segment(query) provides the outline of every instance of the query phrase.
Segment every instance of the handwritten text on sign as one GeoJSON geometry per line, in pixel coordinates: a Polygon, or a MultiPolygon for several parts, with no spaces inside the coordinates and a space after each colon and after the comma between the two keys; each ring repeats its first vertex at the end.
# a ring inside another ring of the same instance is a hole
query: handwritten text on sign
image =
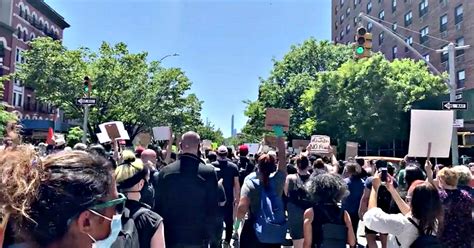
{"type": "Polygon", "coordinates": [[[310,152],[323,153],[327,153],[329,152],[330,142],[330,138],[329,136],[321,135],[314,135],[312,136],[311,137],[311,142],[309,146],[309,150],[310,152]]]}

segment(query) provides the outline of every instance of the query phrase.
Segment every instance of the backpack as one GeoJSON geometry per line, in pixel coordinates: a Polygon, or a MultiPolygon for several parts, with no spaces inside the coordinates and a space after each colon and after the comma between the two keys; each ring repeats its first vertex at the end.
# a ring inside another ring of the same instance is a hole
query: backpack
{"type": "MultiPolygon", "coordinates": [[[[410,248],[443,248],[442,244],[439,239],[435,236],[422,232],[419,226],[412,218],[408,217],[408,220],[418,229],[420,234],[410,246],[410,248]]],[[[401,244],[396,236],[396,241],[399,246],[401,246],[401,244]]]]}
{"type": "Polygon", "coordinates": [[[289,195],[290,202],[303,209],[307,209],[311,207],[312,205],[311,201],[304,187],[304,183],[301,178],[299,174],[296,174],[297,180],[296,179],[295,189],[292,190],[289,195]]]}
{"type": "Polygon", "coordinates": [[[279,195],[271,186],[266,189],[263,185],[258,186],[257,179],[250,179],[254,184],[256,188],[260,187],[261,191],[260,200],[260,209],[258,212],[254,225],[255,232],[258,239],[261,243],[274,244],[280,244],[285,241],[287,229],[287,225],[283,200],[281,195],[279,195]]]}
{"type": "Polygon", "coordinates": [[[139,234],[134,221],[139,216],[149,210],[149,209],[142,207],[130,218],[130,211],[127,209],[125,209],[122,218],[122,229],[119,234],[116,240],[112,245],[111,248],[140,248],[139,238],[139,234]]]}
{"type": "Polygon", "coordinates": [[[323,206],[320,211],[329,219],[329,223],[322,224],[322,241],[320,247],[324,248],[328,247],[333,248],[345,248],[347,243],[347,234],[348,230],[345,224],[340,224],[344,217],[344,210],[340,208],[340,213],[338,216],[339,220],[332,217],[326,211],[323,206]]]}

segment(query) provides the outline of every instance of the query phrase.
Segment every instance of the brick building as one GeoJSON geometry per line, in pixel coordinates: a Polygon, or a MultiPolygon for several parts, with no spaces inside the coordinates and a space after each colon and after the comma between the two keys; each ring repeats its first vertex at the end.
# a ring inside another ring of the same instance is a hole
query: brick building
{"type": "MultiPolygon", "coordinates": [[[[444,71],[448,69],[447,65],[448,55],[434,52],[434,50],[444,48],[450,41],[460,45],[474,44],[474,16],[470,14],[474,11],[474,1],[470,0],[332,0],[332,38],[334,42],[348,44],[354,42],[355,30],[360,26],[365,26],[373,35],[373,51],[380,51],[389,59],[410,57],[416,59],[415,55],[401,44],[371,23],[359,20],[358,16],[361,11],[371,16],[400,35],[416,49],[440,71],[444,71]],[[402,28],[406,28],[416,32],[409,31],[402,28]]],[[[464,51],[457,51],[456,62],[456,77],[458,88],[474,89],[474,47],[464,51]]]]}
{"type": "MultiPolygon", "coordinates": [[[[24,62],[22,55],[23,51],[29,49],[29,41],[37,37],[48,36],[56,40],[62,40],[64,29],[70,26],[63,17],[42,0],[0,0],[0,75],[5,75],[15,72],[18,65],[24,62]]],[[[4,82],[3,103],[7,108],[7,110],[16,114],[20,119],[26,121],[26,129],[32,129],[42,126],[47,126],[54,125],[56,118],[55,108],[50,104],[39,101],[35,98],[35,93],[34,89],[23,86],[19,80],[13,80],[4,82]]]]}

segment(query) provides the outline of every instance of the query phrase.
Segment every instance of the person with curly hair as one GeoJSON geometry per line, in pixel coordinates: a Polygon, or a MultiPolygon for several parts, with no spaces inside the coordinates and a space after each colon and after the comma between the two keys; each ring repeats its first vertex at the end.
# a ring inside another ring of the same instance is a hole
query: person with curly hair
{"type": "Polygon", "coordinates": [[[304,248],[322,247],[345,248],[347,243],[351,246],[356,246],[356,241],[351,220],[348,212],[342,209],[339,205],[343,198],[347,196],[348,190],[346,185],[340,176],[328,173],[312,175],[306,184],[306,188],[309,195],[315,203],[313,207],[306,210],[304,214],[304,248]]]}
{"type": "Polygon", "coordinates": [[[103,158],[81,151],[75,151],[47,156],[43,162],[36,155],[32,149],[24,146],[19,146],[10,150],[0,151],[0,203],[3,216],[9,216],[9,220],[13,225],[14,233],[24,240],[26,247],[44,247],[48,248],[61,247],[77,248],[82,247],[109,247],[116,239],[121,229],[121,215],[126,200],[125,196],[118,193],[110,164],[103,158]]]}

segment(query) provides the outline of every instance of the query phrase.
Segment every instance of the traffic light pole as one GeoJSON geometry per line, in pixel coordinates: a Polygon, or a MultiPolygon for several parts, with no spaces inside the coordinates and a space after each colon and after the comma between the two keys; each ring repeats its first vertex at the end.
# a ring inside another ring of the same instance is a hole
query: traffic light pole
{"type": "MultiPolygon", "coordinates": [[[[457,85],[456,86],[455,55],[456,50],[463,50],[468,48],[471,46],[460,46],[456,47],[453,43],[449,43],[447,50],[437,50],[437,52],[448,52],[449,74],[449,80],[444,80],[450,90],[450,102],[455,102],[457,85]]],[[[394,32],[370,17],[364,13],[360,13],[359,16],[362,19],[369,22],[385,31],[390,36],[397,40],[421,59],[424,60],[431,70],[437,75],[441,75],[441,72],[433,65],[428,61],[414,48],[404,40],[394,33],[394,32]]],[[[452,143],[451,141],[452,159],[452,165],[458,165],[459,161],[458,147],[457,132],[457,128],[453,126],[452,143]]],[[[456,119],[456,111],[454,110],[453,124],[456,119]]]]}
{"type": "Polygon", "coordinates": [[[89,109],[89,105],[84,105],[84,112],[83,127],[83,131],[82,142],[83,144],[87,144],[87,139],[88,127],[88,121],[89,109]]]}

